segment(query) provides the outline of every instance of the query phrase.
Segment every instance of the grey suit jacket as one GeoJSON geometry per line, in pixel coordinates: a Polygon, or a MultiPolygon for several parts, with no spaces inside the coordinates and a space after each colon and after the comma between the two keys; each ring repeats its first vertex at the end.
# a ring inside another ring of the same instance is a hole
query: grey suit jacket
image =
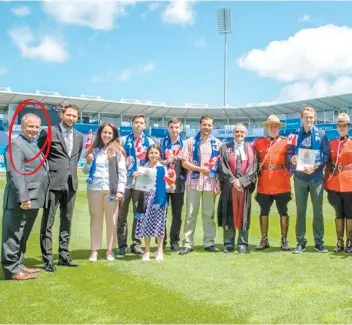
{"type": "Polygon", "coordinates": [[[47,163],[40,167],[38,171],[34,174],[29,176],[21,175],[14,170],[13,164],[17,171],[24,174],[28,174],[35,170],[42,160],[42,157],[38,157],[32,161],[25,162],[31,159],[37,155],[39,151],[38,147],[23,136],[21,134],[12,141],[12,151],[13,165],[11,163],[8,148],[8,146],[5,151],[5,160],[7,175],[7,181],[4,193],[4,209],[13,209],[20,206],[21,201],[31,200],[31,209],[38,209],[46,206],[49,183],[49,179],[47,163]]]}
{"type": "MultiPolygon", "coordinates": [[[[73,129],[73,146],[71,156],[68,155],[68,151],[66,147],[66,143],[60,127],[59,125],[51,127],[52,135],[52,140],[50,150],[48,157],[50,181],[50,190],[64,190],[67,186],[70,173],[72,177],[72,188],[76,191],[78,187],[77,167],[83,148],[83,134],[73,129]]],[[[40,134],[38,140],[38,147],[43,148],[47,136],[47,131],[43,129],[40,134]]],[[[47,151],[44,148],[44,153],[47,151]]]]}

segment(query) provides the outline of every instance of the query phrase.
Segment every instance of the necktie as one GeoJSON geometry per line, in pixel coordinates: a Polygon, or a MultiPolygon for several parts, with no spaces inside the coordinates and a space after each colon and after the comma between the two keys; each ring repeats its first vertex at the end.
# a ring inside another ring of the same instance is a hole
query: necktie
{"type": "Polygon", "coordinates": [[[71,140],[72,135],[72,131],[66,131],[66,135],[65,140],[68,153],[69,156],[71,156],[72,150],[72,138],[71,140]]]}

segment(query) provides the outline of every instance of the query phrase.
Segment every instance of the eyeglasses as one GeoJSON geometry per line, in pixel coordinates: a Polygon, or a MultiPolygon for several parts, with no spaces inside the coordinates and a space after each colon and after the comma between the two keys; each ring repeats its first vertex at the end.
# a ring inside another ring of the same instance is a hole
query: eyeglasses
{"type": "Polygon", "coordinates": [[[338,124],[339,129],[340,128],[345,127],[349,127],[350,124],[349,123],[346,123],[342,124],[338,124]]]}

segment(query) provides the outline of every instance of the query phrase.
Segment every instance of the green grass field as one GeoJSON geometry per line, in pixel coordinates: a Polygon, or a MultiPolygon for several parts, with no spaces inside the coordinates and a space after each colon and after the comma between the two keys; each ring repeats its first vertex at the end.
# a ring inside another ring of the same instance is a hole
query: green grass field
{"type": "MultiPolygon", "coordinates": [[[[253,247],[259,243],[258,204],[253,200],[252,223],[250,234],[251,253],[246,255],[204,252],[202,248],[202,231],[200,218],[197,226],[196,239],[197,250],[185,257],[167,251],[163,262],[144,263],[135,255],[128,255],[125,259],[109,262],[104,259],[105,251],[100,254],[103,259],[94,264],[88,263],[90,239],[89,217],[84,179],[82,175],[72,226],[71,257],[81,264],[79,268],[58,267],[55,274],[42,271],[39,279],[31,281],[0,281],[0,323],[177,323],[345,323],[352,323],[352,257],[344,253],[334,255],[335,236],[333,212],[326,199],[324,203],[325,219],[325,243],[330,252],[326,254],[320,254],[313,251],[311,216],[307,228],[308,250],[301,256],[279,251],[280,235],[278,217],[274,209],[271,217],[269,237],[272,248],[263,252],[256,252],[253,247]]],[[[39,243],[40,214],[29,240],[26,261],[27,266],[42,266],[39,243]]],[[[289,236],[291,247],[295,246],[294,226],[295,222],[295,206],[292,200],[289,206],[291,218],[289,236]]],[[[58,225],[57,219],[54,234],[54,250],[57,251],[58,225]]],[[[216,239],[218,247],[222,249],[222,234],[219,228],[216,239]]],[[[0,174],[0,194],[2,198],[4,184],[4,174],[0,174]]],[[[307,215],[312,215],[310,207],[307,215]]],[[[0,279],[4,278],[0,270],[0,279]]]]}

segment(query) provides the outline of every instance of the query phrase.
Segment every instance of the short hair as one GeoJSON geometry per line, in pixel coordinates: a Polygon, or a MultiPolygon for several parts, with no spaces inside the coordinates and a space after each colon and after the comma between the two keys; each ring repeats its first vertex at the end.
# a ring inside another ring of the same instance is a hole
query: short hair
{"type": "Polygon", "coordinates": [[[233,127],[233,131],[238,127],[243,127],[245,130],[247,134],[247,127],[242,123],[236,123],[233,127]]]}
{"type": "Polygon", "coordinates": [[[314,108],[310,106],[304,106],[301,111],[301,117],[303,117],[303,113],[306,111],[314,113],[314,116],[316,116],[316,112],[314,108]]]}
{"type": "Polygon", "coordinates": [[[21,120],[21,126],[22,128],[25,127],[28,119],[33,118],[37,119],[39,122],[40,125],[41,123],[41,118],[38,116],[32,113],[28,113],[24,115],[21,120]]]}
{"type": "Polygon", "coordinates": [[[135,119],[139,118],[143,118],[146,124],[147,120],[146,115],[142,114],[139,114],[134,116],[133,115],[132,122],[133,123],[135,119]]]}
{"type": "Polygon", "coordinates": [[[168,121],[168,126],[171,124],[178,124],[182,125],[182,121],[180,119],[174,118],[168,121]]]}
{"type": "Polygon", "coordinates": [[[206,119],[212,120],[213,123],[214,120],[211,116],[205,115],[201,117],[199,123],[201,124],[203,120],[208,120],[206,119]]]}
{"type": "Polygon", "coordinates": [[[67,104],[63,106],[62,107],[61,113],[65,113],[67,109],[72,109],[77,111],[78,114],[80,112],[80,108],[77,105],[73,104],[67,104]]]}

